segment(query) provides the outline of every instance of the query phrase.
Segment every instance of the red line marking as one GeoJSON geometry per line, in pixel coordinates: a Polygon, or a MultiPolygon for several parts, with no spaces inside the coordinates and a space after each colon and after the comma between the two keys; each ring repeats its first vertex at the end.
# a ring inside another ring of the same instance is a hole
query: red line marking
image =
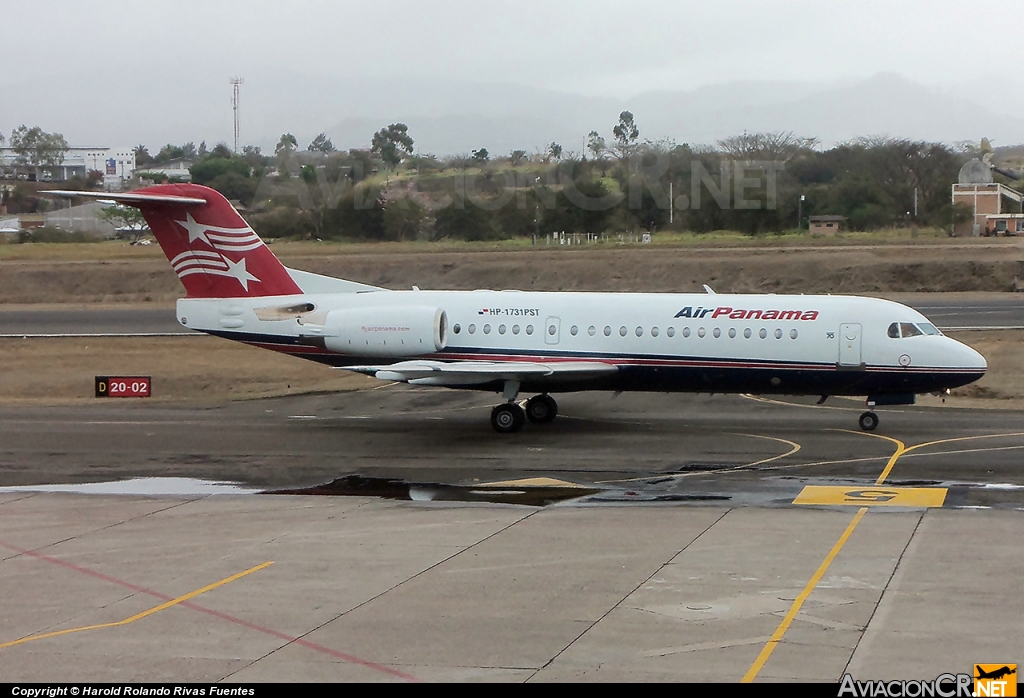
{"type": "MultiPolygon", "coordinates": [[[[344,661],[371,669],[411,682],[420,682],[416,677],[380,664],[326,647],[299,637],[293,636],[187,601],[178,605],[213,616],[274,637],[299,645],[344,661]]],[[[166,601],[175,598],[156,591],[56,558],[0,541],[0,546],[27,556],[64,567],[68,569],[166,601]]]]}

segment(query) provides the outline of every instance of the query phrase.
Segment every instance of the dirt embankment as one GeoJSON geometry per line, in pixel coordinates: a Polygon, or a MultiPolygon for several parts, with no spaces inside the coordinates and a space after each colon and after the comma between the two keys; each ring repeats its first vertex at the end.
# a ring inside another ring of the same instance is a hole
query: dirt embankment
{"type": "MultiPolygon", "coordinates": [[[[596,249],[536,249],[491,251],[402,251],[346,253],[344,246],[325,247],[322,254],[280,254],[285,265],[389,288],[483,289],[673,292],[699,291],[704,283],[721,292],[830,293],[890,293],[972,291],[1012,292],[1017,279],[1024,284],[1024,241],[1011,240],[1001,245],[894,245],[805,248],[715,248],[630,246],[596,249]]],[[[156,249],[152,255],[135,259],[52,261],[44,259],[0,261],[0,302],[13,304],[44,303],[149,302],[169,304],[182,295],[181,285],[156,249]]]]}

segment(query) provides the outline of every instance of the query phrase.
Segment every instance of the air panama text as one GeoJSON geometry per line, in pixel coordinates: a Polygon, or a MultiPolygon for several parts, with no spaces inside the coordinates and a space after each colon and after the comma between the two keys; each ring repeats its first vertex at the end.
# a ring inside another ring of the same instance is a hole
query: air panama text
{"type": "Polygon", "coordinates": [[[779,310],[771,309],[767,310],[757,309],[753,310],[737,309],[726,306],[720,306],[716,308],[709,308],[686,306],[673,317],[678,318],[705,318],[710,312],[712,320],[723,316],[729,319],[794,320],[812,321],[817,319],[820,311],[812,310],[779,310]]]}

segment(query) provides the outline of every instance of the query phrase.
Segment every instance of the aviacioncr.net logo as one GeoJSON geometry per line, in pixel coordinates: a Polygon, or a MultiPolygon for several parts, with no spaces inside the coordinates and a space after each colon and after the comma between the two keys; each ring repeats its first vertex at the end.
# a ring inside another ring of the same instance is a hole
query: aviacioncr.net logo
{"type": "Polygon", "coordinates": [[[843,676],[838,693],[839,697],[849,696],[855,698],[973,698],[974,694],[972,688],[973,678],[971,674],[958,674],[944,673],[932,680],[897,680],[885,681],[879,680],[857,681],[849,673],[843,676]]]}

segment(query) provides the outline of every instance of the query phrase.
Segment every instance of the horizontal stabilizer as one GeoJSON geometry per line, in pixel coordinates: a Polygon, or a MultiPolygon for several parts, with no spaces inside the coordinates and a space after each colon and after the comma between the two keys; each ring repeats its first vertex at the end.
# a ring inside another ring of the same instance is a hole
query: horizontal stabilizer
{"type": "Polygon", "coordinates": [[[46,190],[39,193],[66,198],[86,198],[112,202],[132,206],[138,206],[146,204],[155,204],[185,206],[206,205],[207,199],[175,195],[99,192],[94,192],[63,190],[46,190]]]}

